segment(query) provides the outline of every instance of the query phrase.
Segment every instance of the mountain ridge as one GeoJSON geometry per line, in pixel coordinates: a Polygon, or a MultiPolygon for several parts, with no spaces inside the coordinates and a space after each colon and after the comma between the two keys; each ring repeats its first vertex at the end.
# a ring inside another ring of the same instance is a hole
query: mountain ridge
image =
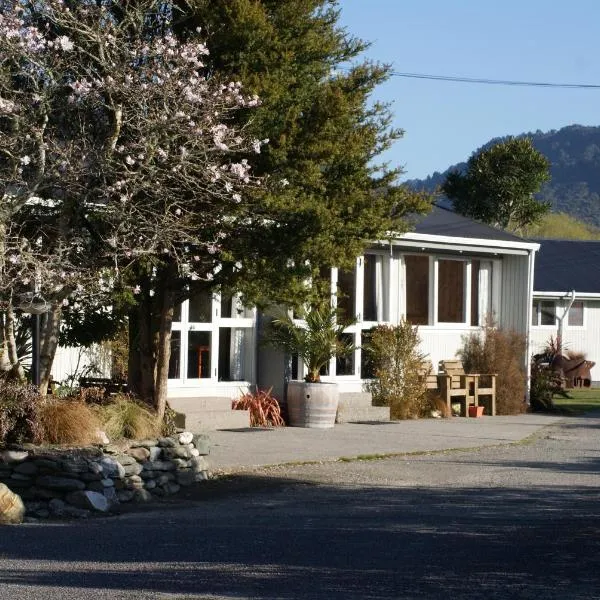
{"type": "MultiPolygon", "coordinates": [[[[547,157],[550,162],[551,181],[547,183],[536,197],[540,200],[550,202],[552,211],[566,213],[590,225],[600,227],[600,126],[585,126],[574,124],[557,130],[529,132],[513,136],[495,137],[472,153],[477,153],[512,137],[530,137],[535,148],[547,157]]],[[[441,186],[449,172],[453,170],[463,171],[468,163],[464,161],[451,166],[443,172],[437,171],[425,178],[407,180],[404,184],[413,189],[433,192],[441,186]]]]}

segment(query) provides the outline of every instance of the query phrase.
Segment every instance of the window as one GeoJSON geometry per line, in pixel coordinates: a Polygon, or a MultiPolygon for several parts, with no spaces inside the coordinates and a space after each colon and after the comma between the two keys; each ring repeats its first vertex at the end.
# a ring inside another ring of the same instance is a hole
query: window
{"type": "Polygon", "coordinates": [[[568,313],[568,326],[575,327],[579,327],[583,326],[583,318],[584,306],[583,301],[574,301],[568,313]]]}
{"type": "Polygon", "coordinates": [[[356,285],[355,270],[349,271],[339,269],[337,277],[337,306],[344,318],[351,320],[355,317],[356,285]]]}
{"type": "Polygon", "coordinates": [[[478,259],[459,259],[443,257],[431,257],[424,255],[404,255],[406,296],[405,301],[405,315],[408,322],[417,325],[457,324],[468,326],[482,326],[493,312],[492,283],[493,261],[478,259]]]}
{"type": "Polygon", "coordinates": [[[427,325],[429,321],[428,315],[429,309],[429,257],[421,255],[406,255],[405,260],[406,286],[406,320],[415,325],[427,325]]]}
{"type": "Polygon", "coordinates": [[[251,381],[253,377],[255,325],[254,310],[243,306],[239,294],[219,296],[204,292],[190,298],[177,307],[176,312],[177,317],[172,324],[171,354],[169,366],[169,378],[171,382],[178,381],[177,385],[199,386],[209,382],[251,381]]]}
{"type": "Polygon", "coordinates": [[[440,323],[465,323],[465,305],[464,301],[465,283],[465,262],[453,260],[438,260],[438,310],[437,321],[440,323]]]}
{"type": "Polygon", "coordinates": [[[556,326],[556,302],[552,300],[538,300],[534,302],[532,309],[532,326],[556,326]]]}

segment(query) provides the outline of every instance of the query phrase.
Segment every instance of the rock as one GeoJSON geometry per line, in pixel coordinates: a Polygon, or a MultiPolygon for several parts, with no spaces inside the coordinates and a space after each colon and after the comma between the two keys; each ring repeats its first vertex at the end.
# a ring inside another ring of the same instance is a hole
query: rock
{"type": "Polygon", "coordinates": [[[114,487],[114,481],[108,478],[107,479],[103,479],[99,481],[94,481],[87,484],[87,489],[98,492],[103,492],[106,488],[110,487],[114,487]]]}
{"type": "Polygon", "coordinates": [[[180,434],[179,433],[178,439],[180,444],[189,444],[193,442],[194,434],[188,431],[185,431],[180,434]]]}
{"type": "Polygon", "coordinates": [[[144,447],[138,447],[134,448],[130,448],[127,452],[130,456],[132,456],[135,460],[139,462],[143,462],[149,459],[150,455],[150,450],[144,447]]]}
{"type": "Polygon", "coordinates": [[[192,485],[196,480],[195,478],[196,474],[193,470],[186,470],[177,472],[176,476],[176,480],[179,485],[186,486],[192,485]]]}
{"type": "Polygon", "coordinates": [[[175,470],[176,467],[174,463],[170,461],[149,461],[143,464],[144,471],[145,470],[166,471],[170,471],[175,470]]]}
{"type": "Polygon", "coordinates": [[[198,482],[205,481],[209,479],[209,476],[208,471],[201,471],[195,473],[195,481],[198,482]]]}
{"type": "Polygon", "coordinates": [[[130,502],[132,499],[134,495],[134,491],[130,490],[119,490],[117,493],[117,498],[119,502],[130,502]]]}
{"type": "Polygon", "coordinates": [[[46,474],[55,472],[60,470],[60,466],[58,462],[54,460],[46,458],[37,458],[32,461],[36,466],[41,473],[46,474]]]}
{"type": "Polygon", "coordinates": [[[186,460],[178,458],[175,458],[171,460],[176,466],[177,470],[190,468],[192,465],[192,461],[190,460],[186,460]]]}
{"type": "Polygon", "coordinates": [[[115,456],[115,458],[119,463],[125,467],[137,463],[136,459],[134,457],[127,454],[119,454],[115,456]]]}
{"type": "Polygon", "coordinates": [[[169,482],[162,486],[166,494],[171,495],[173,495],[179,492],[181,488],[180,485],[174,482],[169,482]]]}
{"type": "Polygon", "coordinates": [[[60,490],[69,491],[82,490],[86,487],[84,482],[77,479],[47,475],[36,478],[35,482],[37,486],[47,488],[53,490],[60,490]]]}
{"type": "Polygon", "coordinates": [[[144,483],[142,479],[138,476],[131,476],[133,477],[126,478],[124,482],[125,484],[125,489],[141,489],[144,487],[144,483]]]}
{"type": "Polygon", "coordinates": [[[191,457],[191,451],[186,447],[179,446],[172,448],[166,448],[162,451],[165,458],[172,459],[177,458],[182,459],[186,459],[191,457]]]}
{"type": "Polygon", "coordinates": [[[12,474],[13,470],[12,468],[8,466],[4,466],[0,465],[0,479],[7,478],[12,474]]]}
{"type": "Polygon", "coordinates": [[[48,500],[60,498],[62,497],[62,493],[60,491],[52,490],[45,488],[35,488],[35,497],[48,500]]]}
{"type": "Polygon", "coordinates": [[[158,446],[164,448],[171,448],[176,446],[176,442],[173,438],[167,437],[163,437],[158,439],[158,446]]]}
{"type": "Polygon", "coordinates": [[[109,511],[109,503],[106,497],[101,493],[90,490],[83,491],[76,491],[67,495],[65,499],[68,503],[76,507],[105,513],[109,511]]]}
{"type": "Polygon", "coordinates": [[[152,461],[156,461],[160,459],[162,455],[162,448],[158,447],[159,446],[156,446],[149,448],[149,460],[152,461]]]}
{"type": "Polygon", "coordinates": [[[124,466],[125,476],[132,476],[140,474],[142,472],[143,468],[141,464],[137,462],[133,462],[135,463],[127,465],[124,466]]]}
{"type": "Polygon", "coordinates": [[[113,487],[109,487],[111,488],[105,488],[102,492],[102,493],[109,503],[112,506],[119,503],[119,502],[116,489],[113,487]]]}
{"type": "MultiPolygon", "coordinates": [[[[29,475],[25,475],[14,471],[10,477],[11,482],[14,483],[14,481],[18,481],[31,482],[32,480],[31,476],[29,475]]],[[[22,463],[25,464],[27,463],[22,463]]]]}
{"type": "Polygon", "coordinates": [[[57,516],[63,516],[66,504],[63,500],[56,498],[49,500],[48,507],[51,513],[57,516]]]}
{"type": "Polygon", "coordinates": [[[121,478],[125,476],[125,470],[123,466],[118,462],[111,457],[104,457],[100,462],[101,467],[102,465],[103,472],[106,477],[117,478],[121,478]]]}
{"type": "Polygon", "coordinates": [[[148,502],[152,500],[152,494],[148,491],[144,489],[135,489],[133,497],[133,501],[137,503],[141,503],[148,502]]]}
{"type": "Polygon", "coordinates": [[[0,452],[0,462],[10,464],[23,462],[29,457],[29,453],[27,451],[15,450],[4,450],[0,452]]]}
{"type": "Polygon", "coordinates": [[[170,472],[166,473],[164,473],[157,477],[156,480],[157,485],[162,486],[175,479],[175,474],[170,472]]]}
{"type": "Polygon", "coordinates": [[[88,510],[69,505],[65,505],[63,512],[63,516],[74,518],[79,518],[84,519],[89,517],[90,511],[88,510]]]}
{"type": "Polygon", "coordinates": [[[155,496],[160,497],[164,497],[166,494],[164,489],[160,487],[154,487],[156,488],[152,489],[152,494],[155,496]]]}
{"type": "Polygon", "coordinates": [[[100,430],[96,430],[96,436],[99,444],[104,445],[106,445],[105,446],[110,444],[110,441],[105,431],[100,430]]]}
{"type": "Polygon", "coordinates": [[[122,450],[118,447],[114,445],[110,444],[109,444],[102,449],[104,454],[117,455],[121,454],[122,450]]]}
{"type": "Polygon", "coordinates": [[[143,470],[140,474],[141,478],[145,480],[149,480],[155,478],[157,474],[153,471],[149,470],[143,470]]]}
{"type": "Polygon", "coordinates": [[[25,513],[25,507],[20,496],[11,491],[6,485],[0,483],[0,524],[17,524],[22,523],[25,513]]]}
{"type": "Polygon", "coordinates": [[[195,434],[193,437],[193,443],[196,448],[199,452],[200,455],[209,455],[210,451],[210,440],[207,434],[195,434]]]}
{"type": "Polygon", "coordinates": [[[146,440],[136,441],[132,442],[131,447],[132,448],[136,448],[141,447],[149,449],[158,445],[158,440],[147,439],[146,440]]]}
{"type": "Polygon", "coordinates": [[[194,457],[198,457],[200,454],[198,449],[196,448],[192,448],[190,451],[191,456],[194,457]]]}
{"type": "Polygon", "coordinates": [[[99,481],[103,479],[103,475],[100,473],[96,473],[86,472],[88,473],[83,473],[79,475],[79,479],[86,482],[90,482],[99,481]]]}
{"type": "Polygon", "coordinates": [[[151,479],[146,481],[145,480],[144,485],[145,489],[149,490],[153,490],[157,485],[156,481],[153,479],[151,479]]]}
{"type": "Polygon", "coordinates": [[[103,469],[102,465],[98,462],[94,461],[90,461],[89,464],[89,469],[90,473],[95,474],[101,474],[103,473],[103,469]]]}
{"type": "Polygon", "coordinates": [[[18,464],[14,468],[14,472],[26,475],[33,475],[38,473],[38,468],[34,462],[29,461],[18,464]]]}
{"type": "Polygon", "coordinates": [[[70,474],[74,474],[85,473],[89,471],[89,465],[88,460],[82,457],[69,457],[61,461],[62,470],[66,473],[70,474]]]}
{"type": "Polygon", "coordinates": [[[50,517],[50,512],[48,508],[40,508],[33,513],[35,517],[40,518],[46,519],[50,517]]]}
{"type": "Polygon", "coordinates": [[[208,464],[206,459],[204,456],[194,457],[194,458],[190,459],[191,467],[195,472],[203,471],[208,469],[208,464]]]}

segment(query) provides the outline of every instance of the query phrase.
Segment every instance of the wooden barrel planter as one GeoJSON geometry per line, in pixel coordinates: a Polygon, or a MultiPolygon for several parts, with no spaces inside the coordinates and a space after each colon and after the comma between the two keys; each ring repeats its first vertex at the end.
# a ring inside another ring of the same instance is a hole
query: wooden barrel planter
{"type": "Polygon", "coordinates": [[[289,381],[287,388],[287,402],[289,425],[296,427],[301,427],[323,429],[334,428],[338,405],[339,393],[337,383],[308,383],[301,381],[289,381]]]}

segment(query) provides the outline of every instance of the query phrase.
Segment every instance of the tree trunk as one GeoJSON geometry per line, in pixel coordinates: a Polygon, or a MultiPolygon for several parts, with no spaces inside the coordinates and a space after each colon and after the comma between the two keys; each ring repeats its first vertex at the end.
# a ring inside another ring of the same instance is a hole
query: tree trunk
{"type": "Polygon", "coordinates": [[[0,335],[0,373],[8,373],[11,368],[11,363],[9,357],[8,341],[6,333],[7,317],[4,313],[0,317],[1,322],[0,335]]]}
{"type": "Polygon", "coordinates": [[[153,407],[155,405],[154,390],[155,347],[152,328],[152,300],[145,292],[140,299],[136,308],[132,310],[130,314],[128,386],[131,392],[153,407]]]}
{"type": "Polygon", "coordinates": [[[171,328],[174,311],[174,293],[166,288],[161,295],[161,305],[160,322],[158,334],[155,389],[155,406],[160,420],[163,419],[166,407],[167,397],[167,390],[169,367],[171,348],[171,328]]]}
{"type": "Polygon", "coordinates": [[[58,345],[61,319],[62,315],[62,307],[60,302],[52,305],[50,310],[46,313],[44,318],[41,333],[40,346],[40,383],[39,390],[41,395],[46,395],[51,381],[51,375],[53,363],[58,345]]]}
{"type": "Polygon", "coordinates": [[[7,357],[9,362],[12,373],[23,383],[26,379],[25,372],[23,367],[19,360],[15,332],[15,317],[12,304],[9,304],[4,319],[4,338],[6,346],[7,357]]]}

